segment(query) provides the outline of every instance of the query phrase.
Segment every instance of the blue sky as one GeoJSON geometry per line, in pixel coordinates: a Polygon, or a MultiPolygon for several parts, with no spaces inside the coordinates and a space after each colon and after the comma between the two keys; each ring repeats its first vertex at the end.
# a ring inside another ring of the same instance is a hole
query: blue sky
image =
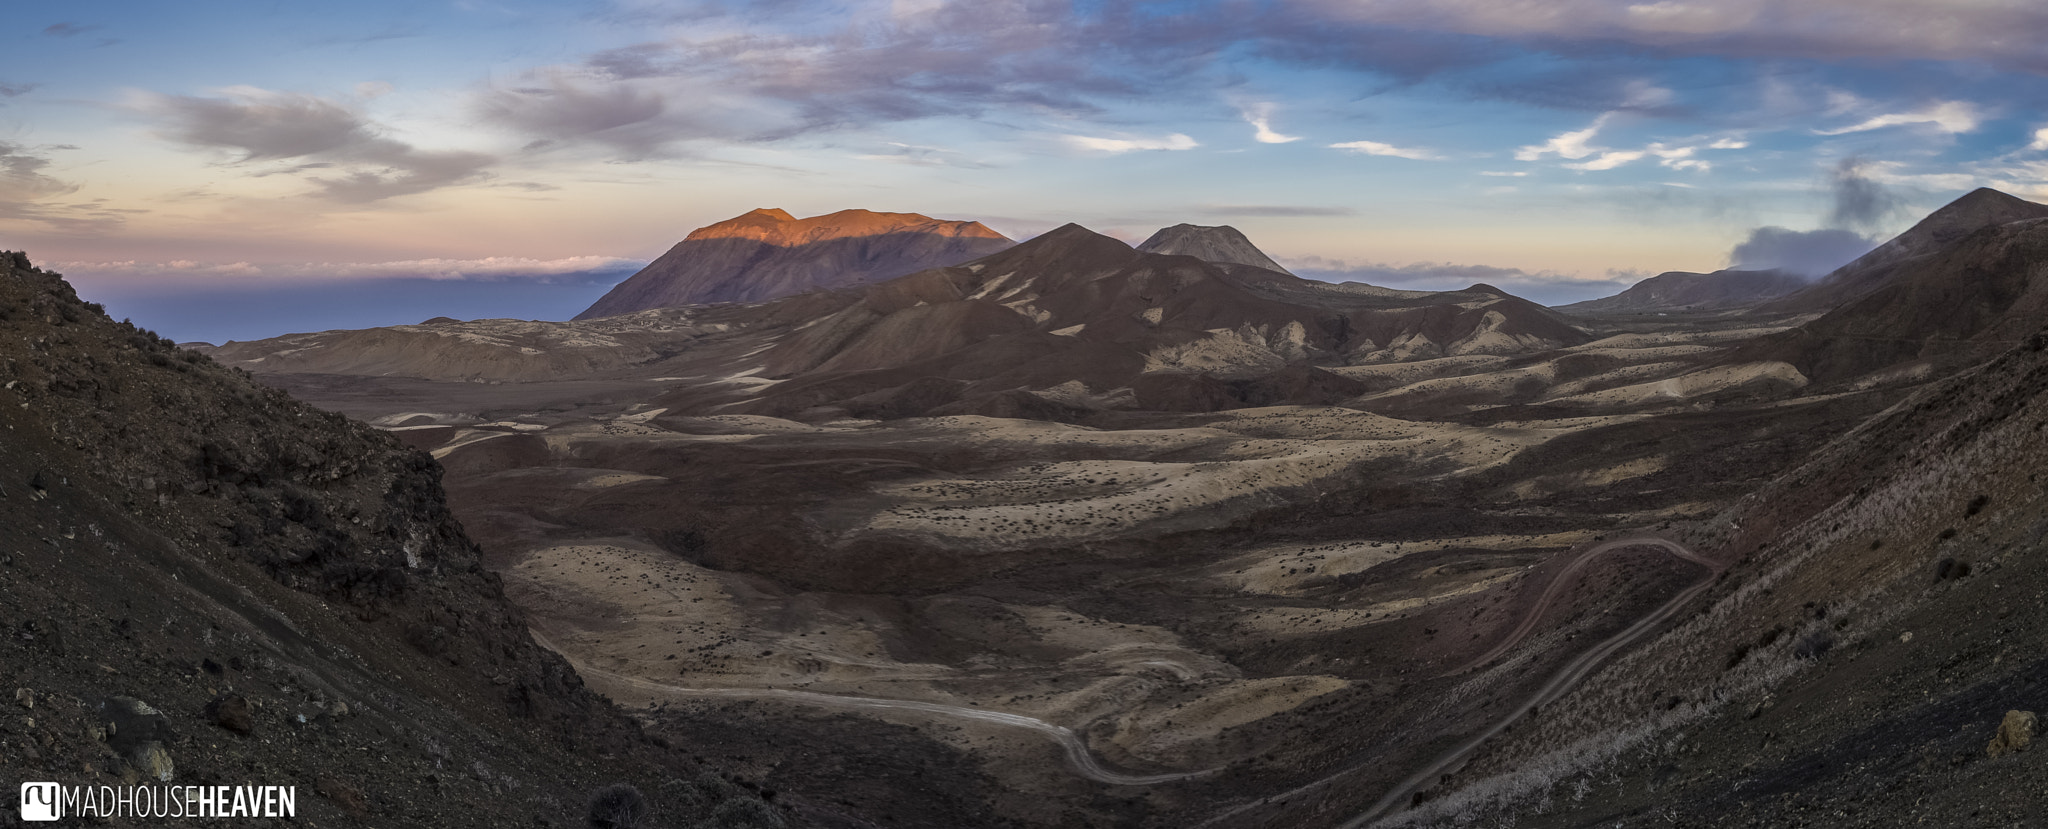
{"type": "Polygon", "coordinates": [[[1233,224],[1299,273],[1428,289],[1486,281],[1549,303],[1589,298],[1656,271],[1789,264],[1818,269],[1978,185],[2048,199],[2048,9],[2037,2],[1854,0],[1551,0],[1302,0],[1263,2],[951,2],[947,0],[531,3],[13,3],[0,50],[0,243],[67,272],[86,294],[178,339],[220,339],[443,316],[569,317],[589,288],[654,256],[695,227],[768,205],[809,216],[852,206],[978,220],[1019,239],[1071,221],[1134,241],[1169,223],[1233,224]]]}

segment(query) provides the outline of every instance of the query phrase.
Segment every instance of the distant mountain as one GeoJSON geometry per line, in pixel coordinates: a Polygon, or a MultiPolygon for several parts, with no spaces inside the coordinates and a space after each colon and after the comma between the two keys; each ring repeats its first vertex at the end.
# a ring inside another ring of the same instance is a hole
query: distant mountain
{"type": "Polygon", "coordinates": [[[1940,208],[1904,232],[1857,259],[1831,273],[1810,287],[1760,306],[1759,311],[1795,313],[1825,311],[1841,306],[1883,284],[1902,263],[1934,252],[1981,229],[2017,221],[2048,217],[2048,206],[2027,201],[1987,188],[1979,188],[1940,208]]]}
{"type": "Polygon", "coordinates": [[[1190,256],[1210,262],[1247,265],[1277,272],[1291,274],[1256,247],[1244,234],[1230,226],[1201,226],[1183,223],[1159,230],[1135,249],[1141,252],[1190,256]]]}
{"type": "MultiPolygon", "coordinates": [[[[1139,406],[1182,411],[1300,402],[1332,403],[1365,390],[1324,368],[1458,356],[1530,354],[1584,343],[1591,338],[1558,313],[1485,285],[1434,294],[1321,283],[1260,266],[1136,250],[1116,239],[1071,224],[962,265],[925,269],[890,280],[754,303],[670,308],[568,323],[480,320],[294,335],[219,348],[215,358],[257,372],[516,382],[570,379],[635,383],[654,378],[721,378],[733,393],[725,412],[791,417],[897,417],[954,413],[1070,419],[1083,410],[1139,406]]],[[[693,391],[677,407],[710,405],[693,391]]],[[[1233,243],[1236,255],[1257,249],[1233,243]]],[[[759,224],[786,225],[771,215],[759,224]]]]}
{"type": "Polygon", "coordinates": [[[1735,308],[1790,294],[1808,286],[1809,282],[1795,274],[1778,270],[1744,270],[1726,269],[1710,273],[1668,272],[1647,278],[1613,296],[1559,306],[1555,310],[1578,314],[1644,312],[1679,310],[1717,310],[1735,308]]]}
{"type": "Polygon", "coordinates": [[[866,288],[856,301],[781,338],[762,357],[761,377],[785,381],[765,391],[752,411],[787,416],[857,398],[883,412],[911,413],[907,395],[957,411],[982,396],[1077,385],[1098,393],[1135,388],[1140,407],[1162,400],[1175,410],[1341,399],[1347,382],[1301,369],[1448,356],[1527,353],[1583,343],[1590,337],[1548,309],[1488,288],[1394,297],[1306,280],[1264,267],[1207,261],[1132,249],[1121,242],[1071,223],[1010,249],[958,267],[929,270],[866,288]],[[1295,374],[1253,386],[1215,386],[1273,376],[1294,368],[1295,374]],[[925,378],[966,382],[940,390],[925,378]]]}
{"type": "Polygon", "coordinates": [[[763,208],[694,231],[662,256],[612,289],[575,319],[592,319],[651,309],[725,302],[756,302],[823,288],[840,288],[885,280],[928,268],[954,264],[1005,249],[1014,242],[977,222],[939,220],[913,213],[883,213],[854,209],[799,220],[781,209],[763,208]]]}

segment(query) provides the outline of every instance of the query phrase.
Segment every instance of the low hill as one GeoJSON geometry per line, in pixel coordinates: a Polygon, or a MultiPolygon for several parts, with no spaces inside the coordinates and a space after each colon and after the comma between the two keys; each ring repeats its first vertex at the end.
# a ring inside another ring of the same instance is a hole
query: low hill
{"type": "Polygon", "coordinates": [[[1556,306],[1555,310],[1573,314],[1641,313],[1646,312],[1722,310],[1747,306],[1792,293],[1807,287],[1809,282],[1795,274],[1777,270],[1747,270],[1727,269],[1710,273],[1668,272],[1647,278],[1613,296],[1556,306]]]}

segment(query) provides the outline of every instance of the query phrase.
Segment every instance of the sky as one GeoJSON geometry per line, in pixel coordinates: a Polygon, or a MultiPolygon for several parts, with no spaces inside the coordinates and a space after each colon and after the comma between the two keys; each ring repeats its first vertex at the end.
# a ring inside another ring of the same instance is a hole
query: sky
{"type": "Polygon", "coordinates": [[[1020,240],[1072,221],[1132,242],[1173,223],[1231,224],[1302,276],[1432,290],[1486,282],[1548,304],[1602,296],[1659,271],[1778,266],[1821,274],[1976,186],[2048,201],[2048,5],[2034,0],[1192,0],[554,1],[166,3],[14,0],[0,45],[0,243],[70,277],[82,295],[175,339],[217,341],[449,316],[566,319],[694,228],[766,206],[805,216],[854,207],[978,221],[1020,240]]]}

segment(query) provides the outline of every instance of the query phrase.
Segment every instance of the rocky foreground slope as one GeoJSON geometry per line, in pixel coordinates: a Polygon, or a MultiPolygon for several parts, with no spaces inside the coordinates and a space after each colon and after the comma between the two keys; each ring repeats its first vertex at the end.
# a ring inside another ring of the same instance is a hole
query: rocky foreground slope
{"type": "Polygon", "coordinates": [[[1950,372],[1849,431],[1708,522],[1675,529],[1676,537],[1727,567],[1684,624],[1620,658],[1415,799],[1421,804],[1373,825],[1441,825],[1474,822],[1529,826],[2037,826],[2048,816],[2040,782],[2048,772],[2048,755],[2033,747],[2048,692],[2048,487],[2048,331],[2032,308],[2047,257],[2038,247],[2040,219],[1985,227],[1927,255],[1826,318],[1830,325],[1803,335],[1809,343],[1842,343],[1827,354],[1920,352],[1938,338],[1950,372]],[[1859,324],[1904,320],[1891,337],[1859,336],[1859,324]],[[1959,363],[1996,347],[1987,363],[1959,363]]]}
{"type": "Polygon", "coordinates": [[[854,209],[799,220],[781,209],[763,208],[694,231],[659,258],[617,286],[575,318],[592,319],[652,309],[723,302],[756,302],[818,289],[844,288],[884,280],[927,268],[951,265],[1007,248],[1012,241],[976,222],[938,220],[917,214],[876,212],[854,209]]]}
{"type": "Polygon", "coordinates": [[[444,503],[438,465],[386,434],[308,406],[81,302],[59,276],[34,269],[20,253],[0,256],[0,631],[0,698],[11,710],[0,722],[0,762],[13,780],[96,786],[147,783],[296,786],[300,826],[565,826],[585,824],[591,792],[613,783],[633,784],[663,825],[775,827],[835,817],[802,804],[777,805],[715,774],[682,746],[656,741],[584,684],[562,659],[538,646],[444,503]]]}

